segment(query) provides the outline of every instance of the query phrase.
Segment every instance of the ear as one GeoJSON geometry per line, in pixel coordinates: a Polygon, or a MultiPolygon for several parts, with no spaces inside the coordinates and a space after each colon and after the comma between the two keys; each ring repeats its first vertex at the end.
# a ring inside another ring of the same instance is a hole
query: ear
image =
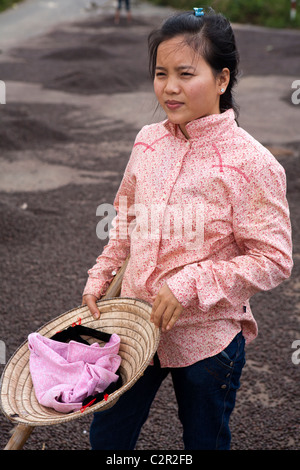
{"type": "Polygon", "coordinates": [[[228,68],[223,68],[223,69],[218,76],[217,83],[217,84],[219,88],[219,93],[222,94],[225,92],[230,80],[230,72],[228,68]]]}

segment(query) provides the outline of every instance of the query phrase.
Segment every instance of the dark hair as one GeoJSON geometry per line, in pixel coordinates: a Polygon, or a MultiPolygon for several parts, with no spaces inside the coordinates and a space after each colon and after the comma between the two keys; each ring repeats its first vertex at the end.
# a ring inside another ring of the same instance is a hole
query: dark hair
{"type": "Polygon", "coordinates": [[[220,111],[223,112],[233,107],[237,119],[238,112],[238,108],[234,100],[232,89],[237,82],[238,72],[239,56],[233,31],[229,21],[222,14],[216,13],[211,9],[202,16],[195,16],[194,12],[186,12],[173,15],[164,22],[161,28],[154,31],[148,36],[149,58],[149,68],[152,79],[154,79],[158,47],[162,42],[182,35],[186,43],[202,56],[211,67],[216,76],[224,68],[228,68],[230,72],[230,80],[225,92],[220,97],[220,111]]]}

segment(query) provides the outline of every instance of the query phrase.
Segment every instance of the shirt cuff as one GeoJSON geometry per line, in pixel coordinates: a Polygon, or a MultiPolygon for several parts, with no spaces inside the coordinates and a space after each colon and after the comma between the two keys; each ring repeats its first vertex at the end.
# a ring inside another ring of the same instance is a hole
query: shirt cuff
{"type": "Polygon", "coordinates": [[[184,308],[189,307],[192,302],[197,298],[197,293],[194,279],[189,277],[183,269],[177,273],[173,276],[167,280],[167,284],[176,298],[184,308]]]}
{"type": "Polygon", "coordinates": [[[91,278],[90,277],[87,281],[86,285],[83,292],[83,296],[86,295],[91,295],[95,296],[98,300],[104,295],[110,284],[111,280],[103,282],[99,285],[99,280],[91,278]]]}

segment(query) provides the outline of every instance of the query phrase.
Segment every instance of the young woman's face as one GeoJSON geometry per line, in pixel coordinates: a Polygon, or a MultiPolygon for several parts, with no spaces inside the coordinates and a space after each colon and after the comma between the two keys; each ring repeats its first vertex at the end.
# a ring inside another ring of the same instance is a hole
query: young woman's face
{"type": "Polygon", "coordinates": [[[220,100],[221,88],[224,87],[219,78],[216,78],[211,68],[201,55],[197,54],[189,45],[185,44],[183,36],[179,36],[163,42],[158,46],[154,83],[154,90],[159,103],[166,113],[170,121],[175,124],[179,124],[182,131],[188,138],[185,128],[186,124],[191,121],[208,115],[220,113],[220,100]]]}

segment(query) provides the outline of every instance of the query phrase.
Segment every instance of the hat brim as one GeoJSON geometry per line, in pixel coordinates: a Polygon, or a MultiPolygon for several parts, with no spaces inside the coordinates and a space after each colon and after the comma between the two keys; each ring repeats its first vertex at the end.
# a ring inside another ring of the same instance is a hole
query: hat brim
{"type": "MultiPolygon", "coordinates": [[[[1,384],[0,405],[3,412],[12,422],[34,426],[52,425],[72,420],[97,411],[102,411],[114,405],[121,395],[131,388],[134,384],[143,374],[146,368],[150,363],[158,347],[161,331],[150,322],[151,305],[143,300],[131,298],[118,297],[99,301],[100,318],[95,321],[86,305],[75,308],[59,316],[42,326],[37,332],[45,337],[52,337],[56,332],[64,329],[79,321],[82,325],[110,333],[116,333],[121,337],[119,353],[121,357],[120,373],[123,385],[117,390],[109,395],[107,399],[85,408],[84,412],[76,411],[66,414],[60,413],[53,409],[42,406],[36,398],[29,368],[30,353],[27,340],[17,349],[6,365],[1,378],[1,384]]],[[[91,338],[85,338],[91,343],[96,340],[91,338]]]]}

